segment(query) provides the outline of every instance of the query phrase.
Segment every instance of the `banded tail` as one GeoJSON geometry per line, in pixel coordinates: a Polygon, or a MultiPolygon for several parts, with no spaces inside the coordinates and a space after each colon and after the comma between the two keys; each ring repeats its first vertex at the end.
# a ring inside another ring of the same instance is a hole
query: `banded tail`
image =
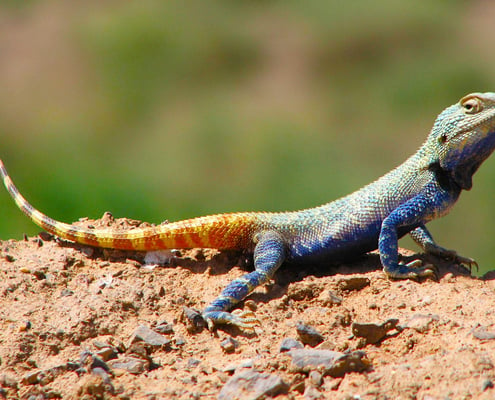
{"type": "Polygon", "coordinates": [[[0,161],[0,174],[6,188],[17,205],[26,216],[37,225],[48,232],[63,239],[96,247],[129,250],[141,250],[180,249],[200,247],[205,248],[230,249],[244,249],[252,246],[252,238],[259,224],[259,213],[243,213],[221,214],[190,219],[151,227],[131,229],[121,233],[111,229],[97,229],[83,228],[55,220],[42,213],[32,206],[21,194],[10,177],[1,159],[0,161]]]}

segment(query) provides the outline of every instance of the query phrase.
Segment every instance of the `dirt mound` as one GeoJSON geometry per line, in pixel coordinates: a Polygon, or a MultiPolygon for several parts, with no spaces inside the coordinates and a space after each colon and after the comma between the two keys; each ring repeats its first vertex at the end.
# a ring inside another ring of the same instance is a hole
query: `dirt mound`
{"type": "MultiPolygon", "coordinates": [[[[439,281],[390,281],[383,276],[377,255],[371,254],[351,264],[335,266],[310,265],[303,269],[283,267],[269,286],[255,291],[241,306],[254,310],[262,325],[255,333],[245,333],[233,327],[223,327],[213,332],[206,330],[194,310],[202,309],[217,296],[225,285],[251,268],[248,254],[209,250],[173,251],[165,254],[169,265],[153,267],[145,265],[143,253],[103,250],[67,243],[43,234],[39,237],[0,242],[0,311],[2,327],[0,334],[0,398],[56,398],[187,399],[230,398],[359,399],[393,398],[398,399],[493,398],[495,347],[495,296],[493,280],[466,277],[460,269],[432,257],[426,260],[439,266],[439,281]]],[[[82,221],[82,225],[129,227],[140,223],[123,219],[115,221],[107,216],[97,221],[82,221]]]]}

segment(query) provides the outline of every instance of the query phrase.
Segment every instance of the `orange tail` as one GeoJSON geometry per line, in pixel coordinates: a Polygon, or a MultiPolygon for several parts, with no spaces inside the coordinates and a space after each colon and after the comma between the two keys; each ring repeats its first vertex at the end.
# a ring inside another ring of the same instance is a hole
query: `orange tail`
{"type": "Polygon", "coordinates": [[[0,174],[8,191],[21,211],[37,225],[53,235],[78,243],[85,244],[97,247],[130,250],[151,250],[200,247],[205,248],[232,249],[241,249],[251,246],[252,238],[259,225],[259,213],[243,213],[221,214],[190,219],[152,227],[131,229],[126,232],[118,232],[111,229],[96,229],[82,228],[55,220],[35,209],[20,193],[9,176],[3,163],[0,159],[0,174]]]}

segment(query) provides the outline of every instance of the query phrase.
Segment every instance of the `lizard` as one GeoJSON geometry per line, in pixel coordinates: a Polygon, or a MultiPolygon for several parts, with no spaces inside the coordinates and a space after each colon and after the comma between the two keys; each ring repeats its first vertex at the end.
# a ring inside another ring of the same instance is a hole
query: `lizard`
{"type": "Polygon", "coordinates": [[[203,310],[202,316],[210,329],[219,324],[232,324],[242,329],[253,329],[261,324],[252,311],[230,310],[249,295],[254,289],[268,282],[283,263],[309,262],[314,259],[344,260],[378,249],[384,273],[392,279],[414,279],[436,276],[436,267],[416,259],[407,263],[399,260],[398,239],[408,233],[424,252],[451,259],[470,271],[477,264],[473,259],[460,256],[453,250],[449,250],[437,245],[425,225],[432,220],[448,213],[463,190],[471,190],[472,176],[495,149],[495,92],[468,94],[440,113],[424,143],[403,163],[373,182],[346,196],[318,207],[289,212],[259,212],[229,213],[200,217],[122,232],[117,232],[109,228],[98,229],[84,228],[54,220],[36,209],[23,197],[10,178],[4,165],[0,159],[0,174],[7,189],[17,205],[33,222],[51,234],[63,239],[94,247],[144,251],[164,249],[207,248],[248,250],[253,253],[254,270],[230,282],[215,300],[203,310]]]}

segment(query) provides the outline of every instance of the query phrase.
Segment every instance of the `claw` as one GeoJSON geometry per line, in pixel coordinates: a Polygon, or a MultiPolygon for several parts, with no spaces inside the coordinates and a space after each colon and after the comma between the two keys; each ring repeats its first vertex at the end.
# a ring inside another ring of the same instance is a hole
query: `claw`
{"type": "Polygon", "coordinates": [[[478,263],[474,259],[467,257],[461,256],[454,250],[446,249],[439,246],[428,250],[429,252],[436,255],[446,259],[452,261],[456,264],[464,268],[471,274],[473,267],[478,271],[479,267],[478,263]]]}
{"type": "Polygon", "coordinates": [[[234,325],[242,329],[249,331],[254,331],[256,326],[261,326],[260,322],[252,311],[248,310],[241,310],[237,309],[230,313],[222,311],[216,311],[203,313],[203,318],[206,320],[209,331],[213,329],[215,325],[220,324],[229,324],[234,325]]]}
{"type": "Polygon", "coordinates": [[[247,310],[243,310],[237,309],[230,314],[235,318],[231,323],[236,325],[242,328],[252,330],[257,326],[261,326],[261,322],[258,320],[253,311],[247,310]]]}
{"type": "Polygon", "coordinates": [[[477,271],[479,270],[479,266],[477,262],[473,259],[468,257],[464,257],[459,255],[457,253],[452,256],[454,262],[469,271],[470,275],[472,272],[473,266],[477,271]]]}

